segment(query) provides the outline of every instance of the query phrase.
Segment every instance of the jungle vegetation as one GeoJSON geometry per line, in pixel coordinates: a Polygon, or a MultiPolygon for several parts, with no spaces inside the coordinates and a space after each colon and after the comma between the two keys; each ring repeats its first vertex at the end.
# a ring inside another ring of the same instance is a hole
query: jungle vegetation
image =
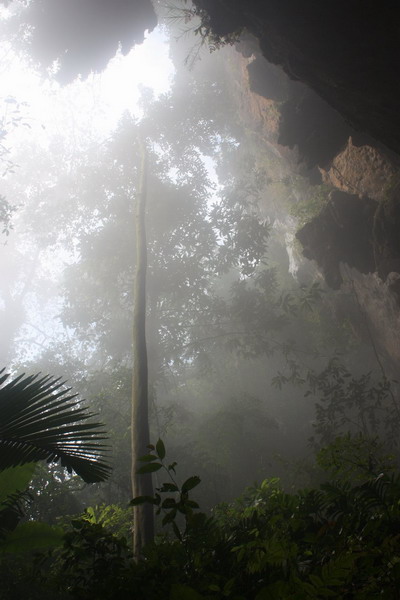
{"type": "MultiPolygon", "coordinates": [[[[32,128],[26,104],[14,97],[6,98],[0,159],[4,168],[0,215],[4,231],[4,277],[0,284],[2,319],[1,361],[8,365],[0,380],[0,599],[47,600],[196,600],[203,599],[270,600],[398,598],[400,586],[399,431],[398,385],[374,346],[358,301],[349,290],[330,291],[313,265],[304,261],[294,239],[294,232],[326,203],[328,190],[284,159],[250,126],[243,109],[238,62],[230,42],[210,54],[200,49],[200,60],[189,70],[184,63],[194,44],[187,32],[174,43],[180,21],[173,18],[164,22],[174,69],[171,87],[160,95],[142,87],[139,113],[125,111],[106,135],[74,119],[42,140],[32,135],[19,144],[12,132],[32,128]],[[132,396],[146,395],[146,429],[131,464],[139,417],[130,418],[132,396]],[[144,513],[155,517],[155,529],[141,526],[144,513]],[[135,212],[145,198],[147,211],[135,212]]],[[[58,73],[63,83],[103,68],[118,41],[123,55],[136,40],[120,35],[117,22],[110,45],[94,64],[79,64],[80,46],[58,73]]],[[[44,37],[41,47],[34,32],[24,38],[21,51],[45,66],[62,57],[67,38],[44,37]]],[[[18,28],[37,20],[50,3],[33,0],[19,17],[18,28]]],[[[93,44],[102,44],[102,28],[111,16],[103,12],[93,44]]],[[[145,14],[150,28],[155,26],[153,10],[145,14]]],[[[279,118],[280,102],[270,110],[279,118]]]]}

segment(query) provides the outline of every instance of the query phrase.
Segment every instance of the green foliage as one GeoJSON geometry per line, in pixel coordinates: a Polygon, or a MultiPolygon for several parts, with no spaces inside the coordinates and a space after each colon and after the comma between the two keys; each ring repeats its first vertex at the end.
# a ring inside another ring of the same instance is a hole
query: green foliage
{"type": "MultiPolygon", "coordinates": [[[[62,530],[47,524],[33,521],[19,523],[24,516],[24,504],[30,498],[26,490],[31,481],[37,460],[45,459],[50,462],[61,458],[61,464],[71,472],[72,468],[87,481],[101,481],[108,476],[109,467],[103,459],[104,445],[99,444],[99,440],[104,440],[103,432],[99,432],[99,423],[85,423],[91,415],[77,405],[78,401],[70,402],[76,397],[67,395],[60,382],[48,376],[39,379],[35,376],[27,377],[22,375],[0,388],[0,487],[0,554],[9,554],[28,553],[42,549],[60,545],[63,534],[62,530]]],[[[3,374],[0,378],[0,384],[4,384],[9,376],[3,374]]]]}
{"type": "Polygon", "coordinates": [[[169,600],[200,600],[205,597],[197,592],[192,588],[188,586],[180,584],[173,584],[170,591],[169,600]]]}
{"type": "MultiPolygon", "coordinates": [[[[398,431],[400,423],[400,413],[395,394],[397,382],[388,380],[386,376],[378,376],[372,371],[356,375],[347,367],[341,356],[336,355],[328,360],[326,366],[319,370],[307,368],[295,355],[296,347],[288,345],[286,353],[286,368],[284,372],[278,371],[272,379],[272,385],[281,390],[285,384],[290,384],[305,388],[304,398],[315,398],[315,415],[313,421],[314,434],[309,440],[316,450],[335,442],[339,456],[352,456],[355,462],[353,466],[361,470],[361,462],[365,463],[368,454],[375,457],[375,461],[383,461],[386,472],[391,462],[390,453],[398,450],[398,431]]],[[[289,310],[292,310],[291,297],[289,295],[289,310]]],[[[350,476],[352,470],[349,462],[348,467],[350,476]]],[[[333,453],[335,448],[331,447],[328,452],[333,453]]]]}
{"type": "Polygon", "coordinates": [[[325,445],[331,442],[337,436],[348,431],[361,434],[365,437],[371,439],[379,435],[384,439],[387,447],[393,447],[397,446],[398,430],[400,422],[400,412],[392,391],[392,383],[385,377],[376,380],[372,372],[366,373],[357,377],[352,374],[349,369],[335,356],[321,372],[310,370],[306,373],[307,396],[315,395],[317,399],[314,429],[320,444],[325,445]]]}
{"type": "Polygon", "coordinates": [[[0,508],[9,495],[18,491],[25,491],[30,483],[36,467],[35,463],[26,463],[25,465],[16,467],[11,467],[0,472],[0,508]]]}
{"type": "Polygon", "coordinates": [[[315,281],[309,286],[302,285],[296,293],[290,292],[282,292],[278,302],[278,304],[286,314],[294,316],[298,315],[300,313],[312,312],[321,300],[326,290],[323,289],[319,281],[315,281]]]}
{"type": "Polygon", "coordinates": [[[383,473],[392,473],[396,469],[394,456],[387,453],[383,445],[376,437],[372,438],[367,438],[360,433],[354,436],[349,433],[336,437],[333,442],[322,448],[317,453],[317,461],[318,465],[336,479],[352,482],[361,482],[372,477],[376,477],[383,473]]]}
{"type": "Polygon", "coordinates": [[[24,517],[24,506],[27,500],[29,500],[29,495],[26,491],[32,477],[35,467],[34,463],[30,463],[23,466],[6,469],[0,473],[0,548],[3,540],[17,527],[19,521],[24,517]]]}
{"type": "Polygon", "coordinates": [[[223,34],[217,33],[211,24],[209,13],[201,7],[193,4],[188,5],[187,0],[184,1],[185,6],[170,5],[168,10],[167,19],[171,22],[180,24],[183,28],[180,35],[186,34],[191,31],[200,40],[190,51],[185,60],[185,63],[192,68],[199,57],[201,49],[205,46],[212,52],[226,45],[233,45],[240,40],[241,27],[234,31],[223,34]]]}
{"type": "Polygon", "coordinates": [[[99,523],[91,523],[85,518],[72,520],[70,529],[65,535],[62,549],[55,555],[56,561],[54,568],[55,575],[51,584],[57,589],[68,593],[68,598],[101,600],[123,598],[129,598],[128,591],[128,574],[130,570],[129,562],[131,557],[125,538],[118,538],[107,530],[99,523]]]}
{"type": "Polygon", "coordinates": [[[61,528],[53,527],[47,524],[32,521],[21,523],[25,513],[26,503],[31,500],[30,494],[26,491],[32,477],[35,467],[34,463],[28,463],[22,466],[6,469],[0,473],[0,554],[4,556],[11,554],[16,555],[28,553],[57,546],[61,544],[63,532],[61,528]]]}
{"type": "Polygon", "coordinates": [[[93,490],[93,486],[82,486],[82,480],[76,475],[70,476],[63,467],[56,463],[48,464],[38,463],[28,489],[31,500],[25,507],[25,513],[28,520],[43,521],[52,524],[56,524],[59,520],[72,515],[76,515],[82,512],[84,505],[79,495],[80,490],[90,493],[89,490],[93,490]]]}
{"type": "Polygon", "coordinates": [[[62,541],[64,532],[61,528],[52,526],[45,523],[33,522],[20,523],[10,534],[0,541],[0,553],[5,554],[28,553],[34,551],[45,549],[60,545],[62,541]]]}
{"type": "Polygon", "coordinates": [[[118,537],[123,537],[128,538],[130,534],[132,523],[132,515],[130,509],[115,504],[111,505],[102,504],[101,506],[87,507],[82,515],[82,519],[87,520],[89,523],[101,525],[106,530],[118,537]]]}
{"type": "MultiPolygon", "coordinates": [[[[266,480],[249,488],[236,501],[216,506],[210,519],[195,511],[187,494],[200,483],[197,477],[188,478],[180,487],[174,480],[176,463],[165,464],[165,445],[158,442],[143,459],[144,466],[159,464],[170,480],[158,488],[153,498],[136,498],[134,502],[152,502],[173,526],[175,538],[160,537],[145,549],[143,559],[134,564],[125,539],[114,535],[92,517],[96,511],[90,511],[82,518],[72,521],[70,530],[65,535],[63,548],[55,553],[50,565],[42,564],[47,570],[36,574],[43,583],[43,592],[53,590],[53,598],[88,600],[132,600],[139,597],[148,600],[202,599],[263,600],[307,600],[327,598],[362,600],[378,597],[396,600],[400,582],[400,476],[382,473],[354,485],[350,481],[334,480],[325,483],[318,488],[289,494],[282,490],[278,479],[266,480]],[[186,521],[186,528],[182,531],[174,528],[179,506],[186,521]]],[[[335,463],[339,460],[342,441],[338,441],[335,463]]],[[[36,598],[27,592],[26,599],[36,598]]]]}

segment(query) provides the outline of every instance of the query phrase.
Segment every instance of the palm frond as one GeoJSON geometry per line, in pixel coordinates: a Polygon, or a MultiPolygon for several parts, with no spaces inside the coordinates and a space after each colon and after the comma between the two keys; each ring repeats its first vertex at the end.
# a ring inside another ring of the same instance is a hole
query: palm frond
{"type": "Polygon", "coordinates": [[[62,465],[70,472],[74,471],[88,483],[104,481],[110,475],[110,468],[106,459],[107,445],[103,443],[107,439],[101,423],[89,421],[94,415],[81,407],[76,395],[69,395],[70,389],[64,387],[64,382],[51,376],[21,375],[5,384],[10,375],[4,374],[4,368],[0,373],[0,429],[0,470],[41,460],[49,462],[60,460],[62,465]]]}

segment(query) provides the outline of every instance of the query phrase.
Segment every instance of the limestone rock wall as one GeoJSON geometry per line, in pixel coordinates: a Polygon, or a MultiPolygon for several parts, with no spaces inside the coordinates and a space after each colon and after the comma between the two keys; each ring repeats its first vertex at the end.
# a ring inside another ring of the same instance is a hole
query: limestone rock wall
{"type": "MultiPolygon", "coordinates": [[[[307,175],[316,164],[322,182],[333,187],[333,191],[326,206],[296,234],[303,247],[303,255],[315,264],[331,288],[351,291],[356,294],[378,352],[390,362],[393,373],[400,363],[400,158],[368,136],[364,136],[342,123],[335,113],[329,116],[330,107],[326,106],[300,83],[292,82],[275,66],[257,64],[250,52],[246,54],[242,49],[242,56],[238,58],[238,92],[240,96],[240,111],[247,128],[271,151],[285,163],[287,169],[307,175]],[[315,107],[323,117],[306,122],[307,112],[311,114],[315,107]],[[272,76],[273,84],[255,79],[272,76]],[[339,122],[340,132],[335,132],[339,122]],[[282,110],[286,103],[287,110],[282,110]]],[[[293,232],[293,219],[288,219],[291,235],[293,232]]]]}

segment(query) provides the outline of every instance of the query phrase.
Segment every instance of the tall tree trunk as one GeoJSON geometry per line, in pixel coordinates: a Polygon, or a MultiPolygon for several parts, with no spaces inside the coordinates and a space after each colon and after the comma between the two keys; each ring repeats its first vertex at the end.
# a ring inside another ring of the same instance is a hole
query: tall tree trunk
{"type": "MultiPolygon", "coordinates": [[[[146,338],[146,290],[147,248],[145,218],[147,187],[147,156],[144,142],[140,141],[141,161],[140,178],[136,208],[136,268],[133,295],[134,301],[133,324],[133,364],[132,397],[131,439],[132,455],[132,467],[131,476],[133,497],[144,495],[153,496],[152,474],[137,475],[137,470],[141,466],[138,460],[140,456],[148,453],[149,437],[148,404],[148,372],[146,338]]],[[[143,546],[154,539],[154,514],[152,505],[147,503],[133,508],[133,550],[136,560],[141,554],[143,546]]]]}

